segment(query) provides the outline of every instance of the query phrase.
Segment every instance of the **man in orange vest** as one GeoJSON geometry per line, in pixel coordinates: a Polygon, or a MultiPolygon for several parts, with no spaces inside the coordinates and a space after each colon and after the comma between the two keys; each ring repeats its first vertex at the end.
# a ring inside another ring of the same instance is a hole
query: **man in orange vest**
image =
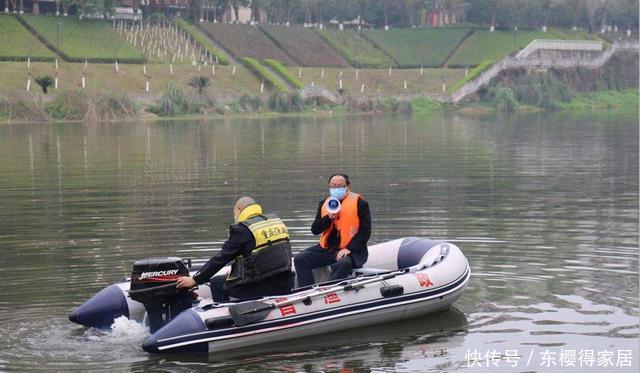
{"type": "Polygon", "coordinates": [[[329,179],[329,186],[330,196],[321,200],[311,230],[314,235],[321,234],[320,242],[295,256],[294,261],[299,287],[311,285],[315,283],[312,270],[319,267],[331,265],[330,281],[348,277],[354,268],[362,267],[368,258],[367,242],[370,238],[371,228],[371,221],[369,205],[359,194],[351,191],[349,177],[345,174],[334,174],[329,179]],[[327,203],[332,198],[336,198],[341,201],[341,209],[336,213],[330,213],[327,203]]]}

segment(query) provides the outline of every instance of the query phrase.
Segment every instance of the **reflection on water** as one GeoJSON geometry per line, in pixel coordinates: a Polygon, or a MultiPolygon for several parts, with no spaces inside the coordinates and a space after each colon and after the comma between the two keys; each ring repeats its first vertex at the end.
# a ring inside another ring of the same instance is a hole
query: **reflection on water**
{"type": "MultiPolygon", "coordinates": [[[[529,366],[519,365],[519,370],[542,370],[535,358],[546,349],[559,353],[565,349],[632,350],[634,366],[617,369],[638,370],[638,132],[637,113],[582,116],[536,114],[510,118],[449,116],[315,118],[131,124],[110,123],[87,127],[77,124],[0,126],[0,262],[6,270],[0,273],[0,369],[87,370],[100,369],[185,371],[210,368],[300,371],[378,370],[389,371],[452,371],[469,366],[468,351],[517,350],[523,359],[534,356],[529,366]],[[373,243],[410,235],[450,239],[465,251],[474,272],[467,291],[452,311],[436,318],[280,345],[275,350],[228,356],[160,358],[144,354],[138,347],[145,334],[120,335],[77,328],[65,319],[68,312],[95,292],[125,275],[136,258],[169,254],[195,258],[209,257],[225,238],[232,219],[231,207],[238,195],[250,194],[287,221],[297,251],[316,242],[309,229],[318,201],[326,192],[326,177],[337,170],[351,174],[354,190],[367,197],[373,211],[373,243]]],[[[504,364],[494,370],[511,371],[504,364]]]]}

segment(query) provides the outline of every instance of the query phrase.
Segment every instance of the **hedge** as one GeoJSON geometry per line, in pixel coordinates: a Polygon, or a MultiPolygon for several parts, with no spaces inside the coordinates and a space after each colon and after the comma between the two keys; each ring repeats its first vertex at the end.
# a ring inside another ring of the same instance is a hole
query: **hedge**
{"type": "Polygon", "coordinates": [[[178,17],[175,24],[188,34],[199,44],[210,52],[214,56],[217,58],[219,64],[224,65],[229,65],[229,60],[225,54],[214,46],[208,38],[200,32],[192,25],[183,19],[178,17]]]}
{"type": "Polygon", "coordinates": [[[456,82],[450,87],[450,92],[454,92],[460,88],[468,82],[473,80],[478,77],[481,73],[485,71],[493,65],[495,61],[491,60],[485,60],[479,64],[468,73],[469,74],[456,82]]]}
{"type": "Polygon", "coordinates": [[[245,57],[241,59],[245,66],[256,75],[278,91],[282,92],[286,92],[289,90],[279,81],[264,67],[255,59],[249,57],[245,57]]]}
{"type": "Polygon", "coordinates": [[[273,69],[283,78],[288,82],[295,87],[300,89],[304,87],[304,84],[295,76],[280,62],[274,59],[266,59],[262,61],[267,65],[273,69]]]}

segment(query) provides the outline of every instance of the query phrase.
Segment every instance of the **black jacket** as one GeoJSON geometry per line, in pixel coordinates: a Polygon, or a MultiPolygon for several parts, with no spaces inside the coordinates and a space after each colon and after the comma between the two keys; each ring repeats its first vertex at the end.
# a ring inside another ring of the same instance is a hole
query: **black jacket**
{"type": "Polygon", "coordinates": [[[211,279],[211,277],[226,265],[237,257],[249,252],[255,247],[255,240],[249,228],[242,224],[235,224],[230,226],[229,231],[229,238],[223,244],[220,253],[210,259],[193,278],[198,284],[203,284],[211,279]]]}
{"type": "MultiPolygon", "coordinates": [[[[367,242],[369,240],[371,232],[371,222],[370,209],[367,201],[360,197],[358,200],[358,209],[359,227],[358,231],[346,247],[351,251],[351,255],[354,260],[355,267],[361,267],[366,262],[368,257],[367,242]]],[[[319,204],[314,222],[312,223],[311,230],[314,235],[320,234],[330,227],[332,221],[328,216],[322,217],[321,209],[326,199],[322,199],[319,204]]],[[[336,229],[333,229],[328,238],[329,247],[338,247],[339,240],[336,229]]]]}
{"type": "MultiPolygon", "coordinates": [[[[193,278],[199,284],[203,284],[207,282],[221,269],[227,264],[239,256],[250,253],[255,247],[255,239],[249,228],[243,224],[235,224],[230,226],[229,233],[229,237],[223,244],[220,253],[210,259],[193,278]]],[[[294,277],[292,271],[280,273],[265,279],[258,283],[248,284],[241,284],[225,283],[227,295],[237,298],[247,298],[265,296],[277,294],[287,294],[294,286],[294,277]]]]}

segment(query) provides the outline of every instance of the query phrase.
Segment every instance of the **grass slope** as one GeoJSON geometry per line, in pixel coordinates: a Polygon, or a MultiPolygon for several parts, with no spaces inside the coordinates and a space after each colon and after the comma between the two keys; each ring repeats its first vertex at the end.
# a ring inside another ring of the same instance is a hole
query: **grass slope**
{"type": "Polygon", "coordinates": [[[436,29],[392,29],[387,31],[381,30],[375,30],[362,33],[377,46],[394,59],[402,67],[438,67],[442,66],[447,57],[452,53],[456,46],[470,30],[466,28],[440,28],[436,29]]]}
{"type": "Polygon", "coordinates": [[[260,60],[267,59],[275,59],[281,61],[287,65],[292,65],[296,63],[284,52],[267,36],[257,27],[244,24],[216,24],[207,22],[200,24],[203,29],[224,48],[237,58],[248,57],[260,60]]]}
{"type": "Polygon", "coordinates": [[[639,90],[636,88],[629,88],[631,89],[585,92],[576,95],[568,102],[559,104],[561,108],[571,110],[608,108],[609,109],[627,109],[638,110],[639,104],[639,90]]]}
{"type": "Polygon", "coordinates": [[[0,60],[27,60],[28,56],[33,60],[54,60],[57,55],[43,44],[17,21],[13,16],[5,15],[0,15],[0,60]]]}
{"type": "Polygon", "coordinates": [[[301,66],[332,67],[349,67],[348,62],[334,50],[316,33],[312,30],[299,26],[287,26],[264,25],[260,27],[275,41],[274,42],[300,63],[301,66]]]}
{"type": "Polygon", "coordinates": [[[142,62],[144,58],[141,52],[126,41],[112,28],[109,22],[98,20],[80,20],[75,18],[33,15],[22,15],[23,19],[45,39],[54,48],[57,44],[57,26],[59,22],[60,42],[59,49],[70,58],[78,61],[85,60],[100,62],[106,62],[116,60],[121,61],[142,62]]]}
{"type": "MultiPolygon", "coordinates": [[[[342,78],[345,94],[354,95],[359,95],[363,84],[365,88],[363,95],[367,96],[384,95],[396,95],[430,93],[442,93],[442,82],[448,87],[464,76],[464,69],[424,69],[424,73],[420,76],[420,69],[393,69],[390,76],[388,70],[372,69],[359,69],[357,80],[355,76],[355,69],[326,68],[323,79],[321,68],[302,68],[301,80],[306,85],[310,85],[313,81],[314,85],[322,86],[334,92],[338,91],[340,74],[342,70],[342,78]],[[407,83],[407,90],[403,89],[405,79],[407,83]]],[[[289,71],[297,77],[299,68],[290,66],[289,71]]]]}
{"type": "Polygon", "coordinates": [[[475,66],[486,60],[492,60],[496,61],[512,53],[524,48],[535,39],[583,40],[588,38],[583,32],[565,32],[558,30],[551,30],[545,33],[541,30],[507,31],[497,31],[491,32],[487,30],[476,30],[471,36],[466,39],[460,48],[450,60],[449,67],[456,67],[475,66]]]}
{"type": "Polygon", "coordinates": [[[230,61],[226,55],[221,51],[216,48],[211,42],[207,36],[203,34],[195,27],[182,18],[177,18],[175,22],[177,26],[188,34],[200,45],[206,49],[214,56],[217,58],[219,64],[224,65],[228,65],[230,61]]]}
{"type": "Polygon", "coordinates": [[[355,67],[366,68],[387,68],[390,66],[396,67],[396,63],[357,32],[352,30],[337,31],[333,30],[317,30],[316,32],[330,45],[343,56],[355,67]]]}
{"type": "MultiPolygon", "coordinates": [[[[244,93],[259,93],[260,83],[251,72],[242,66],[237,66],[235,75],[231,76],[233,66],[215,66],[215,76],[210,66],[202,67],[199,72],[197,67],[188,65],[177,65],[173,66],[174,74],[170,74],[168,65],[154,64],[147,65],[147,73],[150,77],[150,92],[146,94],[145,89],[146,80],[143,74],[143,66],[120,64],[120,72],[116,73],[113,64],[90,64],[86,70],[86,81],[87,89],[96,89],[114,92],[124,92],[139,97],[153,97],[161,94],[168,82],[172,82],[187,90],[194,90],[188,84],[191,78],[198,75],[204,75],[210,78],[210,85],[207,89],[208,93],[218,96],[237,95],[244,93]]],[[[24,62],[5,62],[0,65],[0,93],[25,92],[28,71],[24,62]]],[[[63,63],[59,67],[59,86],[60,90],[81,88],[81,71],[84,67],[83,63],[63,63]]],[[[31,64],[31,73],[33,77],[45,75],[54,76],[55,66],[53,62],[38,62],[31,64]]],[[[36,92],[41,89],[32,81],[31,92],[36,92]]],[[[56,91],[51,88],[51,92],[56,91]]]]}

